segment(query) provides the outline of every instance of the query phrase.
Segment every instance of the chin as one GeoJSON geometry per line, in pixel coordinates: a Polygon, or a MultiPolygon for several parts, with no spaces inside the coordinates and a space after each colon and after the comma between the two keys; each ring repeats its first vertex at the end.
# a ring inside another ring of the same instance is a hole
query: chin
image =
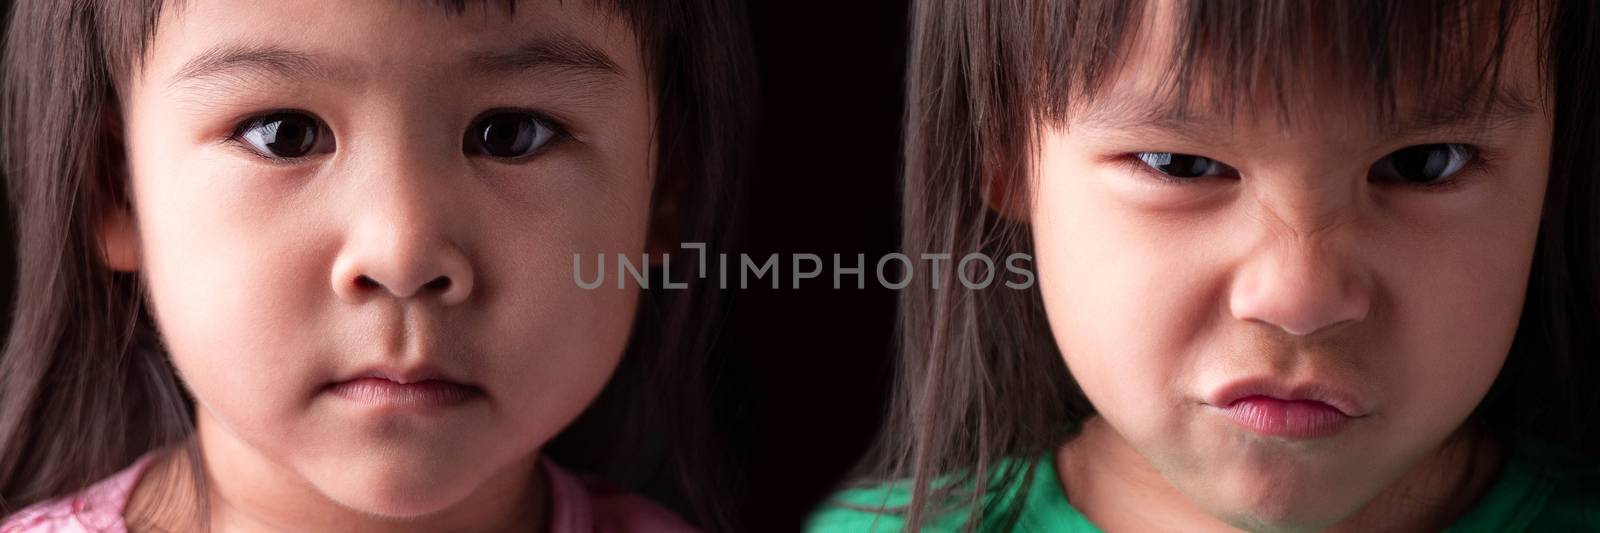
{"type": "Polygon", "coordinates": [[[1349,497],[1332,489],[1339,483],[1330,485],[1309,480],[1262,476],[1249,479],[1236,479],[1218,489],[1221,493],[1207,495],[1209,513],[1238,528],[1254,532],[1307,532],[1324,530],[1337,524],[1349,515],[1358,505],[1343,501],[1349,497]]]}
{"type": "Polygon", "coordinates": [[[1337,524],[1344,516],[1340,513],[1330,513],[1325,509],[1291,509],[1278,507],[1244,508],[1233,507],[1213,514],[1230,525],[1248,531],[1259,533],[1290,533],[1323,531],[1337,524]]]}
{"type": "Polygon", "coordinates": [[[323,473],[317,485],[325,496],[344,507],[367,514],[398,519],[410,519],[437,513],[466,500],[481,483],[476,470],[466,465],[445,465],[446,461],[429,459],[391,460],[381,455],[369,455],[352,460],[323,473]]]}

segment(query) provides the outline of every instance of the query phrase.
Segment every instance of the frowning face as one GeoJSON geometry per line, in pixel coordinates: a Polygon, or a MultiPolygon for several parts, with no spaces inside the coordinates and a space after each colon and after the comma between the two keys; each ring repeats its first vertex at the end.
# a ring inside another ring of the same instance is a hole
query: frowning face
{"type": "Polygon", "coordinates": [[[1548,174],[1552,121],[1539,99],[1531,42],[1522,35],[1506,60],[1505,95],[1490,114],[1435,121],[1427,97],[1400,98],[1398,121],[1379,124],[1364,112],[1371,106],[1322,94],[1292,98],[1291,121],[1280,121],[1272,105],[1261,115],[1216,116],[1201,108],[1181,121],[1165,120],[1155,88],[1167,69],[1166,43],[1157,37],[1135,47],[1120,75],[1100,96],[1043,133],[1030,208],[1040,283],[1052,330],[1070,369],[1110,429],[1201,510],[1236,526],[1257,529],[1316,529],[1333,525],[1361,508],[1453,434],[1487,392],[1508,354],[1525,295],[1548,174]]]}
{"type": "Polygon", "coordinates": [[[113,265],[142,272],[156,319],[175,365],[200,405],[200,434],[212,467],[262,486],[304,486],[345,507],[379,515],[414,516],[438,512],[501,485],[527,482],[537,450],[578,414],[600,390],[621,357],[634,313],[638,289],[582,290],[571,281],[572,254],[644,250],[653,181],[652,109],[637,43],[625,22],[585,2],[482,3],[453,16],[431,2],[202,1],[168,5],[139,74],[122,84],[133,213],[105,227],[113,265]]]}

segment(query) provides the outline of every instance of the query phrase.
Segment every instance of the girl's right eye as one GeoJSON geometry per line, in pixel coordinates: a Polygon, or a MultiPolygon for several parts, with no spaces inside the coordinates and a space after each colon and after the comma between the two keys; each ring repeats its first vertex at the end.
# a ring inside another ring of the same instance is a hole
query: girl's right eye
{"type": "Polygon", "coordinates": [[[1233,171],[1229,166],[1210,158],[1187,154],[1164,152],[1140,152],[1133,155],[1144,165],[1174,180],[1188,180],[1201,177],[1230,175],[1233,171]]]}
{"type": "Polygon", "coordinates": [[[327,134],[327,130],[318,119],[300,112],[282,112],[248,119],[235,130],[234,138],[248,149],[265,158],[286,160],[301,158],[316,152],[331,151],[332,136],[327,134]]]}

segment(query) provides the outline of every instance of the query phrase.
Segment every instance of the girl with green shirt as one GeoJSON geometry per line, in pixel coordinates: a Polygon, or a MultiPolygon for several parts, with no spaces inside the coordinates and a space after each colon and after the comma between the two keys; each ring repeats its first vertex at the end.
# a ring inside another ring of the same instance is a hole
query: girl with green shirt
{"type": "Polygon", "coordinates": [[[924,0],[914,4],[906,118],[904,248],[909,257],[1028,254],[1038,283],[970,288],[957,280],[983,276],[922,262],[901,297],[899,373],[886,432],[858,474],[812,516],[809,531],[1600,531],[1600,429],[1595,425],[1600,283],[1600,106],[1600,5],[1554,0],[1284,2],[1196,0],[992,2],[924,0]]]}

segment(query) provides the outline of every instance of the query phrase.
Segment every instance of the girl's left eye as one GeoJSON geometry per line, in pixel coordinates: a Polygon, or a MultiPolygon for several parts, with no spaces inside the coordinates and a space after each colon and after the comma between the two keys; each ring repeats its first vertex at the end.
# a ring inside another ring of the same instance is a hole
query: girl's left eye
{"type": "Polygon", "coordinates": [[[463,149],[465,153],[509,159],[515,159],[530,156],[552,141],[566,134],[564,130],[553,121],[525,111],[500,111],[491,113],[475,121],[468,129],[463,141],[463,149]]]}
{"type": "Polygon", "coordinates": [[[1374,175],[1393,181],[1400,181],[1425,186],[1446,183],[1476,158],[1478,154],[1477,148],[1470,145],[1450,143],[1411,146],[1391,153],[1374,164],[1372,171],[1374,175]]]}
{"type": "Polygon", "coordinates": [[[1234,171],[1227,165],[1213,159],[1197,155],[1163,152],[1140,152],[1133,155],[1145,165],[1170,178],[1177,180],[1189,180],[1202,177],[1229,175],[1234,171]]]}

